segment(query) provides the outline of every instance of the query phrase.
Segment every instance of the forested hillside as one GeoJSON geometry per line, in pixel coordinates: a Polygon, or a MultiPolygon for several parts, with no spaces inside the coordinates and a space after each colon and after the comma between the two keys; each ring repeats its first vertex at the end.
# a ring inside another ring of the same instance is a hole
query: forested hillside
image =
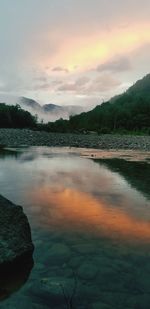
{"type": "Polygon", "coordinates": [[[36,117],[33,116],[28,112],[22,109],[21,109],[19,105],[12,106],[10,105],[6,105],[5,103],[1,103],[0,106],[0,127],[3,128],[35,128],[36,126],[36,117]]]}
{"type": "Polygon", "coordinates": [[[53,123],[49,123],[46,128],[52,131],[64,132],[69,131],[96,131],[99,133],[124,132],[129,132],[133,131],[137,132],[141,131],[150,134],[150,74],[141,79],[136,83],[124,93],[96,107],[91,111],[78,115],[71,117],[69,121],[65,121],[61,119],[53,123]]]}
{"type": "Polygon", "coordinates": [[[28,111],[24,111],[19,105],[13,106],[7,105],[3,103],[0,104],[0,127],[12,128],[35,128],[39,130],[45,130],[51,132],[64,132],[83,133],[87,133],[90,131],[94,131],[98,133],[124,133],[133,132],[137,133],[141,132],[143,133],[150,134],[150,74],[137,82],[124,93],[111,99],[111,100],[95,107],[92,111],[82,113],[78,115],[73,116],[68,120],[60,119],[54,122],[49,122],[46,124],[41,123],[37,123],[36,117],[31,115],[28,111]]]}

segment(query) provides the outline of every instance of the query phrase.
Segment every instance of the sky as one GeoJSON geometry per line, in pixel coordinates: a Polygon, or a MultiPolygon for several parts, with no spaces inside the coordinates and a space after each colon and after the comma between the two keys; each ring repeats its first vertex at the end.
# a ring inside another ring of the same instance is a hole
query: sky
{"type": "Polygon", "coordinates": [[[0,0],[0,98],[20,96],[25,96],[36,100],[42,104],[47,103],[52,103],[62,105],[74,105],[92,106],[97,105],[115,95],[124,91],[136,81],[150,72],[150,0],[46,0],[0,0]]]}

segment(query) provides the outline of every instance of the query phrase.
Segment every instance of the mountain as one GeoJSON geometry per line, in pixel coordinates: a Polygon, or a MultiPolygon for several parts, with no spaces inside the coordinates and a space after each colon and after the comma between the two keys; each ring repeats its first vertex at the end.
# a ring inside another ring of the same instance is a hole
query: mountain
{"type": "Polygon", "coordinates": [[[141,131],[150,134],[150,73],[142,79],[138,81],[124,93],[113,98],[109,101],[97,106],[92,110],[88,112],[84,112],[79,115],[72,116],[68,122],[60,123],[56,122],[56,123],[52,125],[52,131],[61,131],[61,126],[63,127],[63,131],[96,131],[100,133],[123,132],[130,131],[134,131],[138,132],[141,131]]]}
{"type": "Polygon", "coordinates": [[[42,113],[42,109],[40,104],[34,100],[29,98],[23,97],[19,97],[17,101],[17,102],[21,107],[23,109],[29,112],[33,115],[41,115],[42,113]]]}
{"type": "Polygon", "coordinates": [[[131,95],[133,95],[139,97],[139,96],[142,97],[149,99],[148,98],[150,99],[150,74],[147,75],[143,78],[137,81],[133,86],[128,89],[127,93],[131,95]]]}
{"type": "Polygon", "coordinates": [[[123,132],[129,132],[134,131],[139,132],[141,131],[150,134],[150,73],[143,78],[144,79],[139,80],[125,92],[122,94],[114,97],[108,101],[97,106],[94,109],[87,112],[83,111],[83,107],[70,105],[71,106],[63,106],[57,105],[50,103],[42,106],[34,100],[28,98],[22,97],[16,100],[14,104],[18,103],[24,109],[28,111],[33,115],[37,114],[39,119],[50,124],[43,126],[46,130],[60,132],[73,132],[92,131],[96,131],[100,133],[123,132]],[[69,120],[69,118],[72,114],[72,116],[69,120]]]}
{"type": "Polygon", "coordinates": [[[40,120],[44,120],[44,122],[54,121],[60,118],[67,119],[69,119],[70,116],[82,113],[83,112],[85,108],[81,106],[70,105],[68,106],[62,106],[50,103],[49,104],[41,105],[36,101],[32,99],[24,97],[20,97],[18,100],[18,104],[24,109],[28,111],[32,114],[34,115],[37,114],[40,120]]]}
{"type": "Polygon", "coordinates": [[[63,110],[63,108],[59,105],[57,105],[50,103],[48,104],[43,105],[43,107],[42,107],[45,112],[52,112],[57,110],[61,111],[59,110],[63,110]]]}
{"type": "Polygon", "coordinates": [[[42,106],[42,107],[45,112],[58,112],[58,111],[60,112],[69,114],[69,116],[72,115],[78,114],[83,112],[84,110],[84,108],[82,106],[76,105],[63,106],[57,105],[50,103],[51,104],[46,104],[42,106]]]}
{"type": "Polygon", "coordinates": [[[33,116],[37,115],[40,122],[41,120],[45,122],[56,121],[56,120],[61,118],[65,119],[69,119],[70,116],[76,115],[82,113],[83,111],[87,111],[91,108],[89,106],[85,107],[77,105],[70,105],[66,106],[64,105],[57,105],[52,103],[44,104],[46,105],[41,105],[36,101],[30,98],[24,97],[20,97],[8,95],[4,95],[0,94],[0,103],[4,102],[8,105],[14,105],[18,104],[22,107],[21,108],[31,113],[33,116]]]}
{"type": "Polygon", "coordinates": [[[41,105],[35,101],[35,100],[24,97],[21,97],[19,98],[20,102],[19,101],[20,105],[25,105],[23,106],[29,107],[33,109],[40,109],[41,107],[41,105]]]}

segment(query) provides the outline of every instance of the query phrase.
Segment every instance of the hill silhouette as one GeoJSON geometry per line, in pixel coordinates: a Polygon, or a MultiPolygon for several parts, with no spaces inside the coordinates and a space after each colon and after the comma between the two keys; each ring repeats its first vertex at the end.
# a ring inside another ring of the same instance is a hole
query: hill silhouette
{"type": "Polygon", "coordinates": [[[80,131],[78,132],[95,131],[99,133],[124,132],[144,132],[150,134],[150,73],[142,79],[138,81],[124,93],[111,99],[111,100],[97,106],[91,111],[82,113],[78,115],[72,116],[69,121],[61,120],[63,119],[58,120],[54,123],[49,123],[46,128],[51,131],[62,132],[73,132],[80,131]]]}
{"type": "MultiPolygon", "coordinates": [[[[13,106],[7,105],[3,103],[0,104],[0,127],[11,128],[25,128],[23,127],[33,128],[39,130],[45,130],[51,132],[61,132],[65,133],[69,132],[78,133],[87,133],[91,130],[100,134],[109,133],[140,133],[150,134],[150,73],[142,79],[138,81],[124,93],[113,98],[109,101],[97,106],[92,110],[88,112],[84,112],[78,115],[72,116],[67,120],[60,118],[54,122],[42,123],[37,123],[37,119],[28,112],[23,110],[19,105],[13,106]]],[[[35,101],[31,100],[29,103],[37,104],[35,101]]],[[[47,108],[51,109],[52,107],[50,103],[47,108]]]]}

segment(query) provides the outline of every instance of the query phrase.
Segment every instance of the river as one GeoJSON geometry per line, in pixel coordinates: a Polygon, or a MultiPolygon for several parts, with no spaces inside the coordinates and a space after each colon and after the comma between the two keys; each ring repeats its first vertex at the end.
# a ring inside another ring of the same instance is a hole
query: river
{"type": "Polygon", "coordinates": [[[5,282],[0,282],[0,308],[46,309],[50,308],[57,309],[63,309],[67,308],[78,309],[148,309],[150,302],[150,186],[150,165],[145,162],[128,162],[122,159],[112,159],[109,151],[109,159],[96,160],[80,156],[78,152],[71,151],[67,148],[33,147],[26,148],[21,147],[0,152],[0,182],[1,194],[18,205],[22,205],[30,223],[33,242],[35,246],[34,257],[34,266],[25,274],[16,275],[6,278],[5,282]]]}

